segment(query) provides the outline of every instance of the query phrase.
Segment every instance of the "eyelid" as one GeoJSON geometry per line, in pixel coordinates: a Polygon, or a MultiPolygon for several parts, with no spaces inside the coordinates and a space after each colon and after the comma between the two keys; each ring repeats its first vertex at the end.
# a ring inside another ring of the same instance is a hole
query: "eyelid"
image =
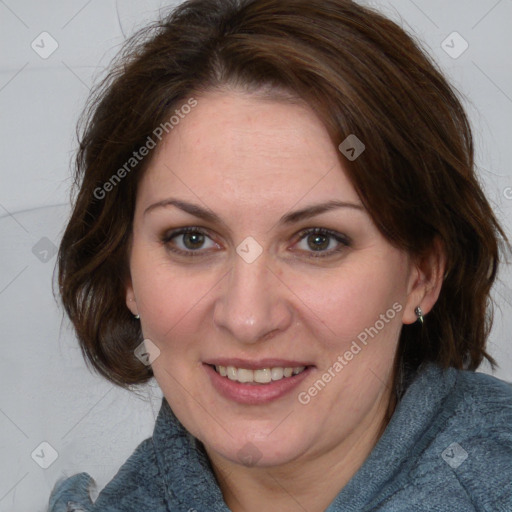
{"type": "Polygon", "coordinates": [[[179,235],[192,232],[193,233],[199,233],[209,237],[210,239],[210,230],[196,226],[185,226],[178,228],[172,229],[169,231],[165,231],[161,237],[161,240],[166,242],[179,235]]]}
{"type": "Polygon", "coordinates": [[[308,257],[313,258],[331,257],[352,246],[352,240],[348,236],[333,230],[327,228],[317,227],[308,227],[310,228],[305,228],[298,232],[296,236],[297,240],[296,244],[310,235],[315,234],[319,234],[333,238],[339,244],[337,248],[326,251],[305,251],[308,253],[308,257]]]}
{"type": "Polygon", "coordinates": [[[184,227],[178,228],[165,232],[160,238],[160,240],[171,252],[190,257],[206,256],[208,252],[200,249],[195,251],[193,250],[189,250],[185,251],[181,249],[177,248],[170,248],[169,246],[172,239],[179,236],[189,233],[198,233],[210,239],[217,245],[219,245],[213,241],[209,230],[196,226],[186,226],[184,227]]]}
{"type": "MultiPolygon", "coordinates": [[[[293,245],[295,245],[311,234],[319,234],[330,237],[336,240],[340,247],[326,251],[302,251],[308,253],[308,257],[316,258],[333,256],[352,245],[352,240],[348,236],[330,229],[316,226],[302,229],[292,237],[296,240],[293,245]]],[[[177,228],[166,232],[159,238],[165,246],[169,246],[172,239],[187,233],[198,233],[208,238],[217,245],[220,245],[211,238],[211,230],[197,226],[186,226],[181,228],[177,228]]],[[[181,249],[167,247],[171,252],[188,257],[204,257],[209,256],[210,250],[205,251],[201,249],[185,251],[181,249]]]]}
{"type": "Polygon", "coordinates": [[[315,227],[309,227],[301,229],[297,234],[296,237],[300,239],[304,237],[307,234],[316,234],[316,233],[328,235],[336,239],[341,243],[345,243],[348,245],[352,244],[351,238],[344,234],[328,228],[313,226],[315,227]]]}

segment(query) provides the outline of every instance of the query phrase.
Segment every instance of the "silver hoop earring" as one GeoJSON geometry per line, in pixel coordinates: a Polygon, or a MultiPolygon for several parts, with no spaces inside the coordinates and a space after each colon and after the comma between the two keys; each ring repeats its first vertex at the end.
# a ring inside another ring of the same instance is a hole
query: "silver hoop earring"
{"type": "Polygon", "coordinates": [[[423,314],[422,310],[420,306],[419,306],[415,308],[415,313],[417,316],[417,321],[419,321],[422,326],[424,322],[423,314]]]}

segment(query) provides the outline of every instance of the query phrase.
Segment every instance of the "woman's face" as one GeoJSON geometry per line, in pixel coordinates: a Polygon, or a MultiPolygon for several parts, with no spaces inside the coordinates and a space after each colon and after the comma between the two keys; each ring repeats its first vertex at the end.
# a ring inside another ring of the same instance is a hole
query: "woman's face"
{"type": "Polygon", "coordinates": [[[157,381],[179,421],[212,452],[240,464],[273,466],[304,460],[343,446],[348,450],[373,440],[390,396],[392,364],[402,324],[417,304],[412,296],[417,273],[407,254],[392,247],[376,228],[343,170],[342,158],[313,110],[298,104],[266,100],[241,93],[216,92],[197,97],[197,104],[165,137],[140,184],[137,197],[130,262],[131,281],[126,294],[128,308],[139,315],[144,336],[161,351],[152,366],[157,381]]]}

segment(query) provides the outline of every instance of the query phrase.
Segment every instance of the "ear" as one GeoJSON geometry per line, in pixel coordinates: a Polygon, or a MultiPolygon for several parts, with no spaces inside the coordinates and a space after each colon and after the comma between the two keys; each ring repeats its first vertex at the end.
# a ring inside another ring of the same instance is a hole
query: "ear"
{"type": "Polygon", "coordinates": [[[131,278],[128,278],[125,285],[125,291],[126,289],[125,295],[126,305],[133,315],[137,315],[138,314],[137,305],[135,299],[131,278]]]}
{"type": "Polygon", "coordinates": [[[417,259],[414,263],[408,286],[408,295],[404,314],[402,319],[404,324],[413,324],[417,319],[415,312],[416,307],[420,306],[424,316],[432,309],[439,296],[445,275],[446,261],[446,255],[442,241],[436,237],[431,248],[427,254],[417,259]]]}

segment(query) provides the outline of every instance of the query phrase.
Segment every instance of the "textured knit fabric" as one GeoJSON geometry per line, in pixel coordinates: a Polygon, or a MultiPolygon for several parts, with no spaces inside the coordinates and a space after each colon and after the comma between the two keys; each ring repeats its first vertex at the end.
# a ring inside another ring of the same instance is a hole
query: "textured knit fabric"
{"type": "MultiPolygon", "coordinates": [[[[406,389],[384,433],[364,463],[326,510],[326,512],[413,512],[420,511],[443,512],[512,512],[512,384],[481,373],[451,369],[444,370],[430,363],[422,366],[406,389]]],[[[164,398],[152,437],[142,442],[93,504],[89,495],[89,488],[94,482],[86,472],[57,483],[50,498],[49,512],[229,512],[202,445],[185,430],[173,414],[164,398]]]]}

